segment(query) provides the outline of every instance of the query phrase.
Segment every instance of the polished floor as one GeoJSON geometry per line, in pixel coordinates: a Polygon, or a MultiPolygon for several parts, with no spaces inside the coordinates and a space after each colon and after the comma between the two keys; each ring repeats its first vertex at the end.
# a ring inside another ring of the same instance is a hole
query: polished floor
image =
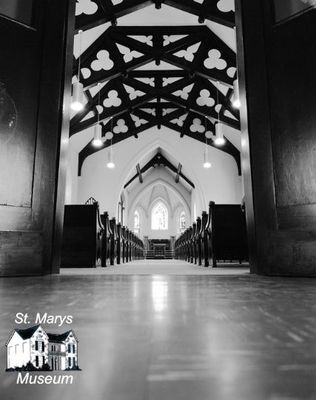
{"type": "Polygon", "coordinates": [[[0,400],[51,400],[55,399],[80,400],[272,400],[316,399],[316,280],[310,279],[271,278],[238,273],[234,275],[118,275],[109,274],[52,276],[33,278],[13,278],[0,280],[0,336],[2,345],[0,365],[0,400]],[[79,340],[79,361],[82,371],[74,373],[74,383],[70,385],[16,385],[16,373],[5,373],[5,343],[13,327],[16,312],[27,312],[33,320],[37,312],[58,315],[73,315],[73,324],[60,327],[56,325],[45,326],[51,332],[61,332],[73,328],[79,340]]]}
{"type": "Polygon", "coordinates": [[[128,263],[123,263],[119,265],[109,266],[105,268],[100,267],[94,268],[65,268],[61,269],[61,274],[66,275],[93,275],[97,274],[104,275],[183,275],[234,275],[249,274],[249,264],[245,263],[241,264],[237,263],[219,263],[217,268],[208,268],[187,262],[184,262],[180,260],[139,260],[139,261],[128,263]]]}

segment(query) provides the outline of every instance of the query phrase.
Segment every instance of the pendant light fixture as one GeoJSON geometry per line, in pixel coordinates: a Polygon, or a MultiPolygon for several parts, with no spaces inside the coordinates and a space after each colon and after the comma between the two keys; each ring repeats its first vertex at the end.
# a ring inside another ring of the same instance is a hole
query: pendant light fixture
{"type": "Polygon", "coordinates": [[[240,101],[239,92],[239,88],[238,79],[235,79],[233,83],[234,93],[232,99],[232,103],[233,107],[239,109],[241,105],[240,101]]]}
{"type": "Polygon", "coordinates": [[[215,126],[216,137],[215,138],[215,143],[217,146],[221,146],[225,144],[225,139],[223,133],[223,126],[222,124],[218,122],[215,126]]]}
{"type": "Polygon", "coordinates": [[[82,42],[82,30],[78,31],[79,37],[79,48],[78,67],[77,80],[73,85],[73,91],[71,107],[73,111],[81,111],[84,107],[84,96],[83,85],[80,81],[81,62],[82,42]]]}
{"type": "Polygon", "coordinates": [[[203,167],[208,170],[212,166],[210,161],[209,160],[208,145],[207,141],[208,137],[208,133],[212,133],[207,131],[207,119],[205,116],[205,140],[204,157],[203,167]]]}
{"type": "MultiPolygon", "coordinates": [[[[113,149],[112,138],[111,140],[111,144],[109,150],[108,148],[108,152],[107,157],[108,157],[107,162],[107,168],[112,169],[116,168],[115,167],[114,158],[113,149]]],[[[113,136],[113,117],[111,120],[111,130],[113,136]]]]}
{"type": "Polygon", "coordinates": [[[94,137],[92,142],[93,146],[97,147],[101,147],[103,145],[102,136],[102,127],[99,121],[100,117],[100,113],[98,107],[100,107],[101,106],[100,101],[100,91],[101,91],[100,87],[100,83],[98,83],[98,104],[96,108],[97,110],[97,123],[94,127],[94,137]]]}
{"type": "Polygon", "coordinates": [[[220,120],[219,95],[219,83],[217,80],[217,105],[218,109],[217,114],[218,112],[218,118],[217,122],[215,126],[215,138],[214,142],[217,146],[221,146],[225,144],[225,139],[223,133],[223,127],[220,120]]]}
{"type": "Polygon", "coordinates": [[[204,154],[204,158],[203,167],[206,169],[212,168],[210,167],[212,166],[209,160],[209,157],[207,143],[205,146],[204,154]]]}

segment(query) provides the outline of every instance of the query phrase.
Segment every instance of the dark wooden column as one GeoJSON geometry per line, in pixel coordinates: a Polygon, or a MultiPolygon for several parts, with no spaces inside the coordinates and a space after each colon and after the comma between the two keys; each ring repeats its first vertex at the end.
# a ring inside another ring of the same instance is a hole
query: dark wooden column
{"type": "Polygon", "coordinates": [[[316,143],[316,50],[315,46],[316,16],[315,9],[278,23],[275,22],[273,1],[257,0],[237,0],[237,28],[239,77],[242,106],[241,113],[243,161],[242,165],[245,184],[247,220],[252,271],[260,274],[309,276],[316,275],[316,182],[315,165],[316,143]]]}
{"type": "Polygon", "coordinates": [[[26,2],[19,0],[12,0],[12,7],[0,6],[0,34],[0,50],[1,54],[0,71],[1,95],[4,106],[1,115],[0,156],[1,160],[0,181],[0,275],[17,275],[44,274],[57,270],[60,241],[63,216],[63,165],[68,136],[69,108],[71,85],[71,67],[75,0],[30,0],[26,2]],[[54,238],[54,227],[55,221],[59,234],[54,238]],[[56,255],[54,269],[52,260],[54,251],[56,255]],[[57,193],[58,174],[61,185],[57,193]]]}

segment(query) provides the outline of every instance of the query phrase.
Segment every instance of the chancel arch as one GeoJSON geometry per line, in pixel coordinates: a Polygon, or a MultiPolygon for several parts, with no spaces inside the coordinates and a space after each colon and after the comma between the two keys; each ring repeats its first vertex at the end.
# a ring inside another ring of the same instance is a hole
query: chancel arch
{"type": "MultiPolygon", "coordinates": [[[[129,197],[129,206],[128,210],[129,216],[135,211],[136,207],[139,207],[140,201],[142,198],[149,197],[154,187],[160,185],[166,188],[177,200],[176,204],[180,204],[185,211],[190,221],[191,215],[190,208],[191,194],[182,187],[176,187],[164,177],[160,177],[157,179],[153,180],[140,189],[140,188],[136,189],[135,192],[130,192],[129,197]]],[[[148,203],[146,207],[142,207],[148,216],[150,215],[148,209],[148,203]]],[[[155,198],[153,198],[152,201],[149,201],[150,205],[155,198]]],[[[173,215],[172,209],[170,214],[173,215]]]]}

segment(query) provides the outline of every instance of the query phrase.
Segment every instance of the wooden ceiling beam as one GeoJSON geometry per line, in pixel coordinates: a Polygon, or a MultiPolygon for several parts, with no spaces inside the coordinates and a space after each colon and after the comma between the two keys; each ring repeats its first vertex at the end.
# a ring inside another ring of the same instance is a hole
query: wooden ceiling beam
{"type": "Polygon", "coordinates": [[[205,19],[207,19],[232,28],[235,26],[235,19],[234,12],[221,12],[217,7],[217,2],[208,0],[204,1],[204,4],[199,4],[192,0],[124,0],[119,4],[110,7],[105,4],[103,6],[103,0],[93,0],[98,4],[98,9],[96,13],[91,15],[82,14],[76,17],[75,31],[82,30],[84,31],[108,22],[115,23],[116,19],[137,11],[150,5],[155,4],[156,8],[161,6],[162,3],[197,16],[200,22],[205,19]]]}
{"type": "Polygon", "coordinates": [[[143,181],[142,172],[140,168],[140,164],[138,163],[136,166],[136,170],[139,178],[139,181],[142,185],[143,181]]]}
{"type": "Polygon", "coordinates": [[[177,174],[175,178],[175,182],[178,183],[179,183],[179,179],[181,172],[182,168],[182,164],[180,162],[178,165],[177,174]]]}

